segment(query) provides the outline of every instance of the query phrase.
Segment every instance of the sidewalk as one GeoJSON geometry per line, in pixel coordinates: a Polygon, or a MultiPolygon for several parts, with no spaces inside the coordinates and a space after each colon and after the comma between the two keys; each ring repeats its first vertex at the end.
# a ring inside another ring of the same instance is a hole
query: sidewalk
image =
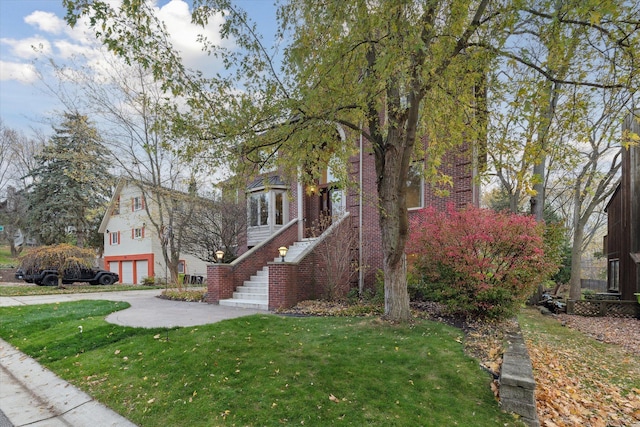
{"type": "MultiPolygon", "coordinates": [[[[0,339],[0,427],[17,427],[21,426],[40,427],[105,427],[112,426],[122,427],[136,426],[128,420],[95,400],[90,396],[61,379],[6,342],[0,339]]],[[[53,303],[81,300],[100,300],[125,301],[131,304],[130,308],[110,314],[106,319],[108,322],[125,326],[142,327],[186,327],[218,322],[227,319],[265,312],[258,310],[241,309],[201,303],[192,303],[164,300],[156,297],[162,290],[143,290],[139,291],[12,297],[0,297],[0,306],[11,306],[53,303]]]]}
{"type": "Polygon", "coordinates": [[[13,426],[45,426],[49,427],[66,426],[103,426],[126,427],[135,425],[123,417],[96,401],[85,393],[72,386],[41,366],[31,358],[20,352],[4,341],[0,339],[0,408],[13,426]]]}

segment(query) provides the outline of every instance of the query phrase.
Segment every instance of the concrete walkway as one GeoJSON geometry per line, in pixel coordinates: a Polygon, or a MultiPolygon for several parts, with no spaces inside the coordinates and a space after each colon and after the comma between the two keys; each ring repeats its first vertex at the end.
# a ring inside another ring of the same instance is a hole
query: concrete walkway
{"type": "MultiPolygon", "coordinates": [[[[96,401],[90,396],[61,379],[9,344],[0,339],[0,427],[17,427],[22,426],[45,427],[54,427],[63,426],[72,427],[135,426],[130,421],[96,401]]],[[[100,300],[125,301],[131,304],[130,308],[110,314],[106,319],[110,323],[126,326],[141,327],[185,327],[213,323],[223,320],[259,313],[268,313],[264,311],[227,307],[202,303],[190,303],[164,300],[157,297],[162,290],[143,290],[138,291],[36,296],[0,297],[0,307],[37,304],[45,304],[83,300],[100,300]]]]}

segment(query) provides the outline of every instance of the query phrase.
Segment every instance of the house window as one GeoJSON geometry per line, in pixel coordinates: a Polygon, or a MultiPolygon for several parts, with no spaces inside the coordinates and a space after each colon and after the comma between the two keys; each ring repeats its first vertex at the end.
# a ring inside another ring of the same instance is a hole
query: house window
{"type": "Polygon", "coordinates": [[[110,244],[113,245],[118,245],[120,242],[120,237],[119,232],[114,232],[110,233],[110,244]]]}
{"type": "Polygon", "coordinates": [[[138,211],[143,209],[144,207],[143,200],[141,196],[137,196],[139,197],[135,197],[134,196],[132,205],[133,207],[133,211],[138,211]]]}
{"type": "Polygon", "coordinates": [[[268,199],[267,194],[262,192],[250,195],[249,200],[249,226],[262,226],[268,224],[268,214],[269,210],[268,199]]]}
{"type": "Polygon", "coordinates": [[[278,225],[283,225],[284,213],[284,194],[283,192],[279,192],[275,194],[275,224],[278,225]]]}
{"type": "Polygon", "coordinates": [[[136,239],[140,239],[144,238],[144,228],[136,228],[132,230],[133,238],[136,239]]]}
{"type": "Polygon", "coordinates": [[[186,264],[184,260],[180,260],[178,264],[178,273],[182,274],[185,273],[186,269],[186,264]]]}
{"type": "Polygon", "coordinates": [[[406,205],[407,209],[419,208],[423,207],[423,172],[422,170],[423,166],[422,162],[414,162],[410,167],[407,179],[407,184],[406,205]]]}
{"type": "Polygon", "coordinates": [[[609,261],[609,291],[618,292],[619,290],[619,259],[613,259],[609,261]]]}

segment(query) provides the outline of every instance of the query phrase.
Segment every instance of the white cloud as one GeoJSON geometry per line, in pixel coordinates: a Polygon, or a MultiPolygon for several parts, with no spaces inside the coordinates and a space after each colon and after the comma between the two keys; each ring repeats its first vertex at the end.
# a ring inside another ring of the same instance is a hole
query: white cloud
{"type": "Polygon", "coordinates": [[[34,26],[40,30],[48,33],[57,34],[61,34],[67,26],[65,21],[53,13],[41,11],[36,11],[25,17],[24,21],[28,24],[34,26]]]}
{"type": "Polygon", "coordinates": [[[83,45],[71,42],[72,41],[60,39],[55,41],[54,44],[57,50],[57,57],[65,59],[69,59],[73,57],[82,56],[90,58],[96,55],[99,47],[94,45],[92,46],[83,45]]]}
{"type": "MultiPolygon", "coordinates": [[[[15,62],[2,62],[2,80],[16,80],[27,84],[38,79],[38,71],[34,65],[29,63],[20,64],[16,61],[34,59],[51,58],[57,62],[83,64],[95,73],[93,77],[99,80],[104,76],[105,61],[113,57],[98,41],[90,28],[86,17],[79,20],[74,28],[69,27],[64,20],[53,13],[41,11],[35,11],[24,18],[24,22],[40,31],[45,35],[35,35],[22,39],[2,38],[0,43],[9,46],[9,51],[15,62]]],[[[183,59],[185,66],[202,71],[207,76],[221,68],[221,61],[202,52],[202,44],[197,41],[199,36],[204,36],[211,44],[233,46],[233,42],[221,39],[220,26],[225,20],[220,14],[211,17],[208,25],[204,28],[191,23],[190,4],[183,0],[172,0],[162,6],[158,6],[158,0],[148,0],[152,6],[160,20],[164,22],[170,35],[172,43],[183,59]]],[[[122,0],[107,0],[117,7],[122,0]]]]}
{"type": "MultiPolygon", "coordinates": [[[[222,40],[220,34],[220,25],[224,22],[224,18],[219,14],[211,17],[209,24],[204,28],[191,23],[191,16],[190,5],[183,0],[172,0],[160,7],[157,0],[148,0],[156,15],[166,26],[170,36],[171,42],[182,58],[185,66],[202,71],[206,76],[222,67],[221,62],[202,51],[202,44],[197,41],[200,34],[209,41],[217,45],[226,44],[232,46],[231,42],[222,40]]],[[[94,33],[89,27],[88,18],[84,17],[76,23],[74,29],[68,26],[64,27],[65,40],[59,39],[53,43],[58,50],[59,57],[67,59],[71,56],[82,54],[89,58],[94,57],[94,51],[100,49],[94,33]]],[[[108,0],[113,7],[118,7],[122,0],[108,0]]]]}
{"type": "Polygon", "coordinates": [[[14,80],[26,84],[33,83],[39,79],[39,74],[36,69],[32,64],[24,64],[12,62],[0,61],[0,81],[14,80]]]}
{"type": "MultiPolygon", "coordinates": [[[[189,8],[189,4],[182,0],[172,0],[160,8],[156,8],[158,18],[164,22],[171,37],[171,41],[174,46],[179,52],[184,62],[187,67],[197,69],[207,74],[207,71],[213,71],[221,66],[220,62],[202,51],[202,44],[197,41],[200,34],[210,42],[216,45],[222,45],[223,43],[220,34],[220,25],[225,21],[221,14],[217,14],[210,18],[208,25],[204,28],[191,23],[191,12],[189,8]]],[[[230,44],[227,40],[225,43],[230,44]]]]}
{"type": "Polygon", "coordinates": [[[38,36],[26,38],[18,40],[7,38],[0,39],[0,43],[10,46],[12,54],[20,58],[26,59],[39,57],[43,54],[46,55],[50,55],[52,51],[50,42],[45,38],[38,36]]]}

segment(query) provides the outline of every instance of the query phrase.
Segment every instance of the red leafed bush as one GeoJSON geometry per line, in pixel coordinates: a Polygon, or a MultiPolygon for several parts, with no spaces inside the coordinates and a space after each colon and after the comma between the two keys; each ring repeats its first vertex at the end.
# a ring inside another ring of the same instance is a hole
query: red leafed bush
{"type": "Polygon", "coordinates": [[[420,281],[419,287],[422,298],[438,301],[446,304],[452,314],[475,318],[505,318],[513,315],[518,307],[536,288],[543,281],[557,269],[557,264],[545,256],[544,224],[539,224],[532,217],[471,207],[457,212],[451,204],[445,212],[430,208],[425,208],[419,224],[413,224],[407,248],[414,269],[413,273],[420,281]]]}

